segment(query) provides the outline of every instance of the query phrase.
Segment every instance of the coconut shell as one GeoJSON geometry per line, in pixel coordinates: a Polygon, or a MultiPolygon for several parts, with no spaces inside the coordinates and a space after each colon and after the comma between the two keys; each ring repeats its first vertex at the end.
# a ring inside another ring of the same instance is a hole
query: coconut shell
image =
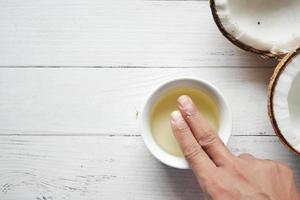
{"type": "Polygon", "coordinates": [[[261,50],[257,49],[254,47],[250,46],[245,43],[241,41],[240,41],[228,32],[227,31],[221,22],[221,21],[217,13],[216,4],[215,5],[215,0],[210,0],[210,6],[214,20],[218,28],[223,35],[231,42],[238,47],[246,51],[258,54],[259,55],[264,58],[274,58],[278,60],[281,60],[286,55],[285,53],[281,54],[276,54],[270,51],[261,50]]]}
{"type": "Polygon", "coordinates": [[[268,114],[274,130],[276,134],[279,138],[282,143],[290,150],[300,157],[300,152],[298,151],[291,145],[289,143],[284,137],[279,127],[275,117],[273,106],[273,104],[274,90],[278,82],[279,77],[290,62],[295,56],[299,56],[300,52],[300,48],[295,51],[287,54],[279,63],[275,69],[275,70],[271,78],[268,88],[268,114]]]}

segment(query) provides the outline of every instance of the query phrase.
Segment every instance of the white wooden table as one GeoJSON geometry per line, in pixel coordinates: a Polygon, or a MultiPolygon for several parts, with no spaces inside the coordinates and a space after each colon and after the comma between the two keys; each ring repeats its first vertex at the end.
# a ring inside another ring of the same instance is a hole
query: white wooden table
{"type": "Polygon", "coordinates": [[[154,88],[170,78],[184,76],[194,76],[208,80],[221,89],[228,99],[234,118],[233,130],[229,145],[230,149],[236,154],[248,152],[260,157],[278,160],[286,163],[294,169],[298,184],[300,184],[300,160],[282,146],[271,127],[266,113],[266,90],[275,62],[263,60],[257,56],[242,51],[228,42],[218,31],[212,19],[207,1],[154,1],[48,0],[38,1],[0,0],[0,171],[0,200],[18,200],[103,199],[172,200],[183,199],[190,200],[202,199],[203,195],[199,189],[191,172],[172,169],[161,164],[153,158],[144,146],[138,127],[138,120],[142,105],[147,94],[154,88]]]}

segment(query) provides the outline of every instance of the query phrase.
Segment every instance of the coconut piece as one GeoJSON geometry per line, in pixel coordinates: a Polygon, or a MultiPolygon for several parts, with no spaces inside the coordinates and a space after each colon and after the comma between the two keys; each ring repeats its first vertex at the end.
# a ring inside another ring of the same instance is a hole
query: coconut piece
{"type": "Polygon", "coordinates": [[[216,23],[223,35],[236,45],[242,49],[260,54],[263,56],[281,58],[288,53],[298,48],[300,43],[300,1],[298,0],[210,0],[210,4],[213,16],[216,23]]]}
{"type": "Polygon", "coordinates": [[[290,53],[282,60],[276,68],[271,80],[269,87],[268,106],[269,115],[274,129],[276,133],[284,144],[300,156],[300,48],[296,52],[290,53]]]}

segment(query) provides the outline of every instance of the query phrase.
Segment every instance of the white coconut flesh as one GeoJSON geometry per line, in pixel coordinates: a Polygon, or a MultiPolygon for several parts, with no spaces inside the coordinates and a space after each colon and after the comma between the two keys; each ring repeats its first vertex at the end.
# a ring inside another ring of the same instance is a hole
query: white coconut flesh
{"type": "Polygon", "coordinates": [[[260,51],[266,51],[276,55],[280,54],[284,54],[299,47],[300,41],[300,0],[214,0],[216,13],[223,27],[227,33],[237,40],[248,46],[260,51]]]}
{"type": "Polygon", "coordinates": [[[279,130],[281,134],[289,144],[291,146],[300,153],[300,55],[297,56],[293,57],[291,61],[290,61],[279,75],[276,85],[273,92],[273,113],[279,130]]]}

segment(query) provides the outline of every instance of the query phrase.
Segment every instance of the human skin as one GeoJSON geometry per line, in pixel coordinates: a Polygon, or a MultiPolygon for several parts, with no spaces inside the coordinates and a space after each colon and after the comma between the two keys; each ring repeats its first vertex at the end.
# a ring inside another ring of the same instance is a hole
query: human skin
{"type": "Polygon", "coordinates": [[[300,200],[300,195],[297,188],[292,170],[287,166],[276,161],[258,159],[249,154],[243,154],[239,156],[234,156],[227,148],[205,119],[197,109],[190,97],[184,95],[178,98],[178,110],[171,113],[171,125],[175,136],[183,152],[193,171],[202,190],[207,193],[209,199],[214,200],[300,200]]]}

